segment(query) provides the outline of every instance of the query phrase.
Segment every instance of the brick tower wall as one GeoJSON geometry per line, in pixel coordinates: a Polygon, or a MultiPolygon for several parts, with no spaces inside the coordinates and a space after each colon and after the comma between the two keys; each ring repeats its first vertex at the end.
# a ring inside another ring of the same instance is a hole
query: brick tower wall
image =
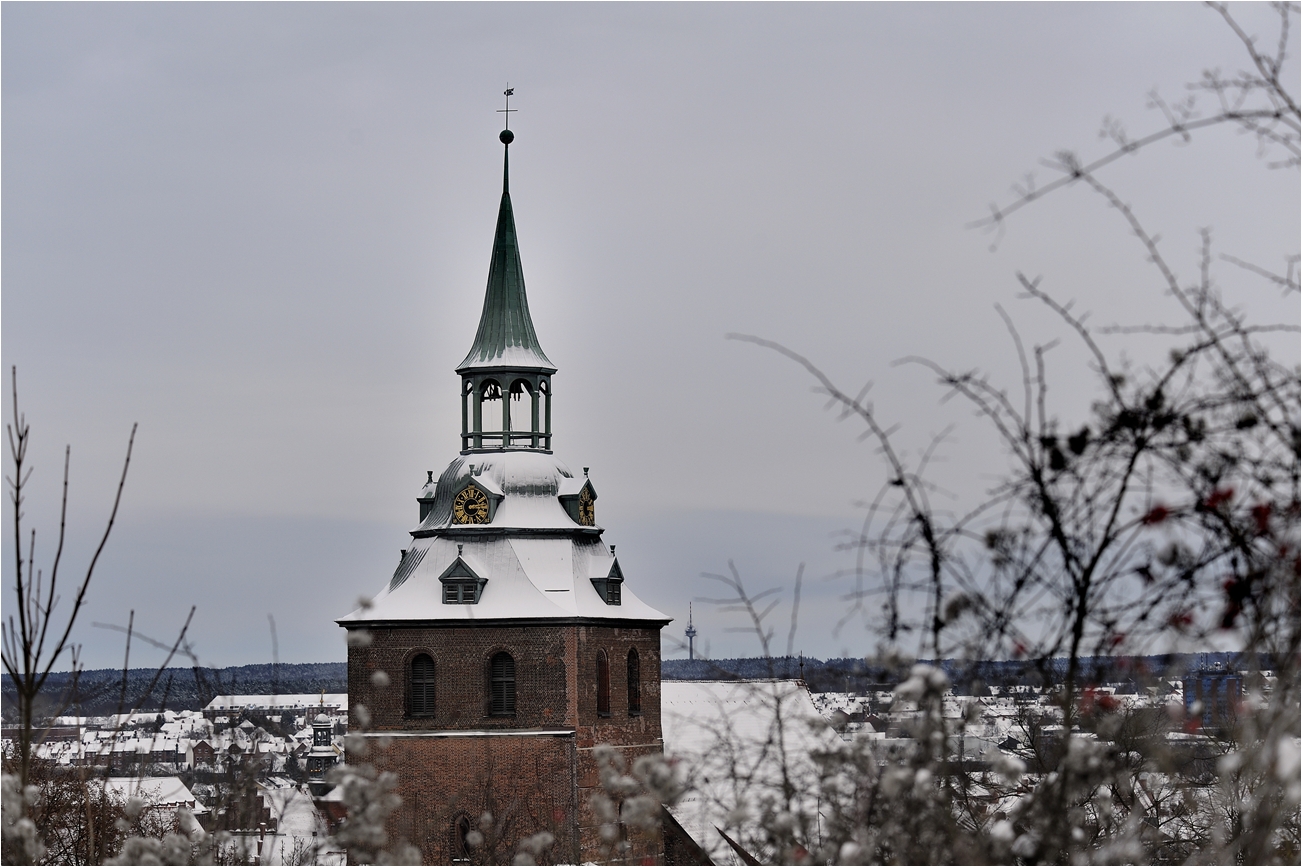
{"type": "MultiPolygon", "coordinates": [[[[483,626],[379,628],[370,630],[370,646],[349,648],[348,683],[350,705],[363,704],[370,714],[370,731],[407,731],[545,728],[573,728],[569,702],[571,668],[566,662],[574,657],[573,627],[483,626]],[[516,712],[514,716],[490,716],[488,701],[489,659],[500,650],[510,653],[516,662],[516,712]],[[413,716],[408,713],[407,671],[412,659],[420,653],[430,654],[435,664],[435,709],[432,716],[413,716]],[[376,684],[375,672],[383,672],[387,685],[376,684]]],[[[361,723],[354,716],[350,725],[361,723]]]]}
{"type": "MultiPolygon", "coordinates": [[[[601,743],[617,748],[628,773],[639,756],[663,751],[660,709],[660,655],[658,626],[575,624],[523,626],[486,625],[371,629],[369,646],[349,648],[348,685],[354,731],[363,727],[355,705],[366,706],[368,732],[397,734],[382,749],[376,736],[366,738],[372,746],[368,758],[349,755],[349,762],[368,761],[397,773],[404,804],[390,821],[390,833],[419,845],[428,863],[446,863],[452,857],[455,822],[464,813],[476,827],[483,811],[495,815],[488,845],[501,849],[489,859],[509,861],[519,840],[545,829],[556,837],[551,859],[565,861],[610,860],[615,854],[590,803],[601,788],[594,748],[601,743]],[[512,654],[516,667],[516,714],[507,718],[488,713],[489,659],[502,649],[512,654]],[[433,715],[413,716],[409,712],[407,680],[412,658],[427,652],[435,661],[435,698],[433,715]],[[629,649],[637,649],[641,678],[641,714],[629,712],[627,662],[629,649]],[[597,652],[607,653],[610,671],[610,714],[598,715],[597,652]],[[466,735],[421,738],[423,732],[466,735]]],[[[661,837],[620,828],[606,830],[616,846],[627,840],[626,858],[659,858],[663,852],[661,837]]]]}
{"type": "Polygon", "coordinates": [[[624,764],[625,773],[631,773],[637,759],[643,755],[664,753],[661,723],[659,629],[610,626],[578,627],[577,650],[579,681],[577,743],[578,749],[577,776],[580,848],[584,858],[596,861],[621,860],[612,848],[625,841],[629,847],[621,859],[630,863],[640,863],[648,858],[658,862],[664,849],[659,834],[649,837],[630,828],[616,828],[617,838],[613,841],[601,839],[601,820],[593,810],[593,797],[603,793],[594,748],[603,744],[617,748],[624,764]],[[631,647],[639,651],[642,711],[639,716],[630,714],[628,705],[627,656],[631,647]],[[601,718],[597,711],[597,655],[600,650],[607,652],[610,668],[610,716],[601,718]]]}
{"type": "Polygon", "coordinates": [[[470,853],[476,863],[512,863],[521,840],[545,830],[556,839],[543,861],[581,863],[577,831],[577,790],[572,784],[576,760],[573,736],[515,735],[486,736],[473,734],[448,737],[392,737],[385,746],[380,738],[368,737],[368,758],[378,770],[396,772],[398,779],[396,791],[404,801],[386,826],[391,840],[405,840],[419,847],[425,864],[449,864],[466,856],[459,844],[458,822],[463,816],[472,828],[484,832],[485,842],[470,853]]]}

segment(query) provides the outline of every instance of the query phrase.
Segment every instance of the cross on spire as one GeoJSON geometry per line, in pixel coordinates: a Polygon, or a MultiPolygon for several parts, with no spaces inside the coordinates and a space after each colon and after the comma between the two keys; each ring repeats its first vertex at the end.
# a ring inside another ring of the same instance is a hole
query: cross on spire
{"type": "Polygon", "coordinates": [[[508,86],[504,93],[506,103],[506,107],[501,110],[497,110],[498,113],[506,113],[505,124],[505,128],[509,130],[509,114],[518,111],[509,108],[509,99],[514,93],[514,88],[508,86]]]}

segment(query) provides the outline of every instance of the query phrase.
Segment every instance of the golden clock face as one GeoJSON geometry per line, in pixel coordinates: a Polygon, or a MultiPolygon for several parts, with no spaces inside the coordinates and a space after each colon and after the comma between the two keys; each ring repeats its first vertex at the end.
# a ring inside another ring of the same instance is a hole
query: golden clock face
{"type": "Polygon", "coordinates": [[[585,526],[595,526],[595,506],[594,499],[589,488],[585,486],[580,492],[578,500],[578,511],[579,519],[578,523],[585,526]]]}
{"type": "Polygon", "coordinates": [[[482,524],[488,522],[489,508],[489,500],[485,493],[472,484],[468,486],[458,493],[454,499],[452,511],[454,524],[482,524]]]}

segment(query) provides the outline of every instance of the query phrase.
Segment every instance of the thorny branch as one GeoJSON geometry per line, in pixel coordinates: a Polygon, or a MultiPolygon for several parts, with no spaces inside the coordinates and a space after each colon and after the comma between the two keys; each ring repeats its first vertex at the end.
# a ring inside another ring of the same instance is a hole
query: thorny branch
{"type": "MultiPolygon", "coordinates": [[[[919,358],[903,359],[933,372],[946,397],[959,394],[997,436],[1010,468],[978,504],[956,518],[933,508],[924,466],[909,470],[901,458],[901,428],[883,423],[861,393],[845,392],[810,359],[774,341],[750,335],[728,335],[775,352],[803,367],[842,418],[857,417],[882,456],[885,479],[850,547],[857,547],[855,600],[881,595],[887,615],[885,666],[901,634],[918,628],[935,660],[1027,659],[1054,692],[1053,714],[1024,717],[1018,758],[992,749],[974,773],[942,747],[981,715],[979,703],[944,719],[938,710],[948,681],[934,667],[918,665],[894,693],[917,714],[904,760],[849,746],[826,756],[830,785],[820,790],[837,841],[818,856],[848,863],[953,860],[1043,862],[1184,861],[1295,862],[1299,846],[1297,721],[1299,702],[1299,477],[1302,473],[1299,367],[1274,357],[1263,336],[1299,330],[1296,322],[1252,322],[1216,289],[1211,235],[1204,230],[1197,279],[1186,284],[1138,214],[1098,175],[1109,164],[1167,138],[1188,141],[1200,130],[1229,123],[1256,136],[1263,153],[1282,148],[1286,158],[1269,167],[1299,166],[1299,103],[1281,72],[1292,51],[1297,3],[1278,4],[1279,40],[1271,55],[1260,49],[1223,4],[1211,4],[1246,48],[1253,70],[1228,79],[1209,71],[1191,91],[1213,93],[1220,108],[1207,118],[1197,116],[1195,96],[1174,105],[1152,94],[1164,126],[1136,141],[1112,118],[1103,127],[1117,148],[1090,163],[1063,152],[1053,164],[1062,177],[1043,188],[1028,184],[977,226],[1002,229],[1007,216],[1059,189],[1080,181],[1119,213],[1178,309],[1175,321],[1095,328],[1036,279],[1016,275],[1024,295],[1053,311],[1087,355],[1097,385],[1089,408],[1053,400],[1047,354],[1056,341],[1028,346],[1007,312],[999,308],[1021,368],[1018,400],[983,374],[919,358]],[[1174,646],[1213,647],[1231,643],[1239,650],[1246,698],[1215,729],[1203,729],[1200,706],[1164,705],[1159,680],[1152,704],[1125,718],[1097,693],[1086,660],[1174,646]],[[1209,779],[1183,770],[1172,728],[1198,733],[1224,753],[1209,779]],[[1138,369],[1126,356],[1124,338],[1135,333],[1170,341],[1167,360],[1138,369]],[[863,552],[875,553],[879,572],[866,575],[863,552]]],[[[1297,293],[1299,255],[1290,251],[1283,275],[1227,255],[1219,260],[1297,293]]],[[[758,632],[768,612],[747,601],[739,575],[728,580],[758,632]]],[[[789,839],[771,832],[766,843],[793,858],[789,839]]]]}

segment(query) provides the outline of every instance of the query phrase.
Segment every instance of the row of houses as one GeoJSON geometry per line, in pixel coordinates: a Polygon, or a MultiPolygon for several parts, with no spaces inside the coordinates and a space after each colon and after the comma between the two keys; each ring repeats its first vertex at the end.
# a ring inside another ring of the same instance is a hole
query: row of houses
{"type": "MultiPolygon", "coordinates": [[[[737,826],[738,816],[759,816],[757,805],[794,779],[809,784],[801,791],[817,792],[819,775],[816,758],[849,741],[865,741],[882,760],[909,747],[909,732],[919,713],[916,703],[884,688],[867,694],[810,693],[803,681],[782,681],[663,681],[661,699],[665,753],[689,770],[689,793],[670,809],[670,816],[714,863],[735,863],[739,856],[719,828],[736,828],[738,839],[758,837],[737,826]]],[[[343,815],[339,794],[319,785],[321,774],[309,785],[282,776],[291,758],[306,766],[308,757],[340,761],[348,696],[224,696],[199,712],[166,716],[161,723],[153,715],[95,720],[61,720],[61,730],[81,734],[47,741],[40,749],[62,764],[110,764],[115,772],[204,769],[257,762],[259,810],[255,827],[224,828],[221,815],[205,815],[204,824],[232,831],[259,863],[283,863],[311,850],[316,863],[342,863],[342,853],[324,847],[330,831],[343,815]],[[282,718],[291,714],[298,730],[288,738],[255,724],[248,717],[282,718]]],[[[955,757],[978,763],[1000,751],[1029,757],[1028,715],[1038,718],[1040,736],[1051,739],[1063,724],[1053,692],[1018,686],[981,696],[956,696],[950,691],[941,698],[942,715],[965,735],[951,744],[955,757]]],[[[1144,693],[1103,686],[1088,691],[1080,700],[1107,712],[1165,708],[1201,723],[1205,698],[1237,695],[1240,688],[1229,673],[1211,680],[1167,681],[1144,693]]],[[[121,785],[157,786],[156,803],[182,804],[197,817],[209,810],[174,778],[155,777],[121,785]]],[[[1199,739],[1201,733],[1175,730],[1169,737],[1199,739]]],[[[819,804],[793,805],[818,817],[819,804]]]]}
{"type": "MultiPolygon", "coordinates": [[[[347,702],[338,700],[324,706],[318,695],[316,707],[298,707],[302,714],[291,719],[292,735],[270,730],[243,717],[245,708],[229,702],[212,705],[202,711],[138,713],[97,717],[62,717],[53,721],[36,750],[37,757],[64,767],[106,767],[114,774],[165,774],[196,770],[220,771],[257,761],[264,774],[286,774],[296,762],[300,768],[315,744],[321,754],[320,732],[314,732],[313,721],[321,718],[329,723],[329,752],[335,762],[342,759],[347,702]]],[[[276,714],[283,724],[287,717],[283,712],[276,714]]]]}

